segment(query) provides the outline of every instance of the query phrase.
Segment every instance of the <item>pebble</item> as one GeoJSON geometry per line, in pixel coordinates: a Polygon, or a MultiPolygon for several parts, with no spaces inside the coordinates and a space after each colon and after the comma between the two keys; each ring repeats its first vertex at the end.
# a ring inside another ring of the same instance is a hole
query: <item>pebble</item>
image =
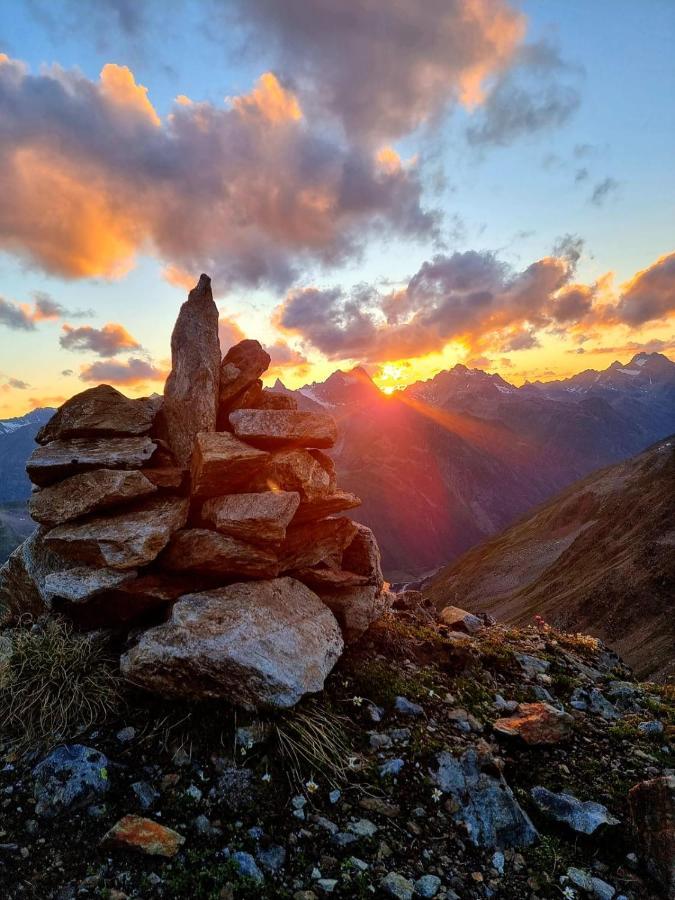
{"type": "Polygon", "coordinates": [[[372,821],[365,819],[360,819],[352,822],[348,825],[348,830],[359,837],[372,837],[377,832],[378,828],[372,821]]]}
{"type": "Polygon", "coordinates": [[[135,739],[136,733],[136,729],[132,726],[128,726],[117,732],[116,737],[119,742],[125,744],[130,742],[135,739]]]}
{"type": "Polygon", "coordinates": [[[249,853],[242,851],[236,851],[231,855],[231,859],[235,862],[240,872],[243,876],[248,877],[259,883],[264,882],[264,876],[256,863],[255,859],[249,853]]]}
{"type": "Polygon", "coordinates": [[[415,890],[418,895],[423,898],[435,898],[439,891],[441,886],[441,879],[435,875],[427,874],[417,879],[414,885],[415,890]]]}
{"type": "Polygon", "coordinates": [[[397,776],[405,766],[405,761],[400,758],[396,758],[387,761],[379,767],[379,771],[380,777],[384,778],[390,776],[397,776]]]}
{"type": "Polygon", "coordinates": [[[395,707],[396,711],[403,715],[414,717],[418,717],[424,715],[424,710],[422,706],[409,700],[402,696],[397,696],[395,699],[395,707]]]}
{"type": "Polygon", "coordinates": [[[396,872],[390,872],[380,880],[380,888],[386,895],[400,900],[412,900],[415,888],[413,882],[396,872]]]}

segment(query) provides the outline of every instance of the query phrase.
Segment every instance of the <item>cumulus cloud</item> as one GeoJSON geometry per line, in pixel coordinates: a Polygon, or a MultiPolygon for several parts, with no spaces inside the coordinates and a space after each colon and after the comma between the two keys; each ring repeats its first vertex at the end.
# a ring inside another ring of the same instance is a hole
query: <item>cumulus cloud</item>
{"type": "Polygon", "coordinates": [[[470,144],[477,146],[507,146],[519,138],[560,126],[568,121],[580,104],[581,96],[577,83],[579,72],[563,62],[556,48],[544,41],[520,47],[512,66],[504,71],[497,79],[485,102],[467,129],[467,137],[470,144]]]}
{"type": "Polygon", "coordinates": [[[81,371],[79,378],[85,382],[106,383],[120,385],[137,385],[152,381],[164,381],[168,375],[168,371],[161,369],[146,359],[130,357],[125,362],[112,359],[98,361],[86,366],[81,371]]]}
{"type": "Polygon", "coordinates": [[[18,303],[0,298],[0,323],[13,330],[35,331],[37,322],[46,321],[53,321],[66,316],[77,318],[84,315],[93,314],[91,310],[68,310],[44,292],[36,291],[33,295],[33,303],[18,303]]]}
{"type": "Polygon", "coordinates": [[[0,296],[0,324],[12,330],[34,331],[36,327],[34,320],[26,309],[18,304],[6,300],[0,296]]]}
{"type": "Polygon", "coordinates": [[[62,277],[121,276],[132,266],[138,249],[149,249],[178,271],[210,271],[222,287],[235,284],[288,286],[305,264],[332,265],[359,253],[369,234],[392,234],[427,239],[437,234],[437,215],[422,208],[422,183],[416,167],[357,143],[325,137],[306,119],[294,94],[269,72],[251,93],[218,106],[207,103],[177,102],[168,118],[161,123],[144,89],[126,66],[106,65],[95,83],[77,71],[53,67],[32,75],[24,65],[0,54],[0,247],[62,277]]]}
{"type": "Polygon", "coordinates": [[[596,206],[601,207],[609,197],[617,191],[619,187],[619,182],[615,179],[611,177],[607,177],[596,184],[590,196],[589,201],[596,206]]]}
{"type": "Polygon", "coordinates": [[[83,326],[75,328],[67,323],[62,326],[63,332],[59,340],[61,347],[65,349],[79,351],[92,351],[102,357],[111,357],[123,351],[140,349],[141,345],[120,323],[108,323],[99,329],[92,326],[83,326]]]}
{"type": "Polygon", "coordinates": [[[381,2],[377,0],[351,0],[347,3],[330,0],[284,0],[235,0],[240,21],[251,30],[250,51],[259,54],[261,45],[274,54],[280,71],[293,80],[305,104],[321,115],[329,115],[343,124],[345,133],[373,142],[393,140],[436,118],[457,101],[471,107],[484,100],[487,81],[508,67],[526,32],[526,17],[505,0],[440,0],[381,2]]]}
{"type": "Polygon", "coordinates": [[[450,340],[461,340],[475,349],[480,349],[487,336],[501,344],[503,352],[536,346],[536,331],[554,323],[550,308],[558,293],[569,281],[573,269],[565,258],[545,257],[518,273],[490,252],[467,251],[450,255],[439,255],[423,264],[404,289],[384,294],[367,285],[358,285],[348,293],[338,287],[327,289],[307,288],[291,291],[276,312],[276,322],[281,329],[299,336],[331,359],[347,358],[375,362],[422,355],[441,350],[450,340]]]}
{"type": "Polygon", "coordinates": [[[222,354],[225,355],[228,349],[245,339],[246,335],[239,325],[234,319],[221,317],[219,320],[219,338],[222,354]]]}
{"type": "Polygon", "coordinates": [[[675,312],[675,252],[660,258],[649,267],[637,273],[627,284],[623,285],[619,302],[610,313],[618,320],[632,326],[639,326],[647,322],[662,319],[675,312]]]}

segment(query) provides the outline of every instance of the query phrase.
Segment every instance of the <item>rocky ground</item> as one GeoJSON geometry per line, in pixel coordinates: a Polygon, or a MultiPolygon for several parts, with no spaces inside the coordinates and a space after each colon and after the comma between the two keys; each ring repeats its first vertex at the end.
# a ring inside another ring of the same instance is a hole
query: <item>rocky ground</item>
{"type": "Polygon", "coordinates": [[[66,747],[20,750],[0,738],[0,893],[3,897],[210,898],[430,897],[445,898],[666,898],[669,854],[673,847],[672,774],[673,695],[663,686],[636,684],[619,660],[593,639],[559,633],[542,624],[517,631],[473,619],[437,624],[423,608],[389,613],[346,651],[318,697],[268,719],[256,719],[219,704],[185,705],[127,693],[108,719],[69,738],[66,747]],[[647,779],[652,786],[634,791],[629,805],[629,790],[647,779]],[[661,833],[650,833],[650,814],[661,833]]]}

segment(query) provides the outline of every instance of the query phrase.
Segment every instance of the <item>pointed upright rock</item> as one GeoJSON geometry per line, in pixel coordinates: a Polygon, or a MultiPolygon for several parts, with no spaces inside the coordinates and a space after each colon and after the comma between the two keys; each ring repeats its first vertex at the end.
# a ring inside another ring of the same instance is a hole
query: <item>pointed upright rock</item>
{"type": "Polygon", "coordinates": [[[166,383],[164,397],[164,416],[171,448],[179,464],[186,469],[189,465],[196,433],[215,431],[219,391],[221,354],[218,333],[218,310],[213,300],[210,277],[202,273],[198,283],[182,306],[172,334],[172,369],[166,383]]]}

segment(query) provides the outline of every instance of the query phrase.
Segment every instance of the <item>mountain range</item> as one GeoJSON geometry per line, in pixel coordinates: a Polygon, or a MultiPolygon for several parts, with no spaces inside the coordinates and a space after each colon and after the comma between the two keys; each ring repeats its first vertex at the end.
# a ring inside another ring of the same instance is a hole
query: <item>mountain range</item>
{"type": "Polygon", "coordinates": [[[664,680],[675,672],[673,602],[675,595],[675,434],[635,457],[599,471],[571,487],[493,539],[469,551],[422,586],[425,594],[439,608],[452,603],[476,612],[489,612],[505,623],[524,625],[536,615],[562,630],[587,632],[608,642],[632,666],[640,677],[664,680]]]}
{"type": "MultiPolygon", "coordinates": [[[[340,439],[333,453],[341,485],[362,497],[363,505],[354,512],[354,518],[372,527],[380,543],[386,577],[394,583],[409,582],[429,575],[500,530],[578,479],[603,466],[626,459],[675,430],[675,364],[659,353],[638,353],[626,364],[616,362],[601,372],[590,370],[563,380],[514,386],[499,375],[460,365],[387,396],[379,390],[364,368],[334,372],[327,380],[290,391],[278,380],[274,389],[294,395],[301,409],[329,411],[338,422],[340,439]]],[[[31,490],[23,469],[38,428],[54,411],[40,408],[20,418],[0,422],[0,504],[23,503],[31,490]]]]}

